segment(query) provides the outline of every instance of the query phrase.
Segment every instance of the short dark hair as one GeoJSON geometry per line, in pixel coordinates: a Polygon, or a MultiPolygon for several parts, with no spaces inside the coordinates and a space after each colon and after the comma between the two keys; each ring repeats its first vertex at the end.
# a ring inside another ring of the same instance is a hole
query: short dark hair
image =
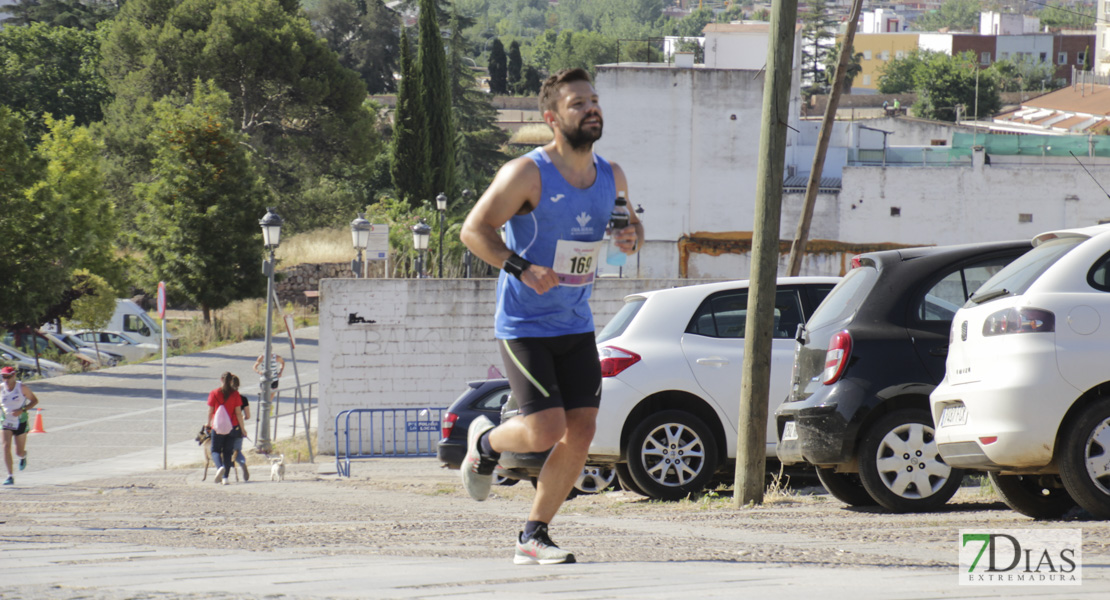
{"type": "Polygon", "coordinates": [[[557,103],[559,91],[566,84],[577,81],[585,81],[592,85],[592,80],[589,74],[585,69],[579,68],[563,69],[548,77],[544,82],[541,87],[539,98],[539,108],[541,113],[549,110],[555,112],[557,103]]]}

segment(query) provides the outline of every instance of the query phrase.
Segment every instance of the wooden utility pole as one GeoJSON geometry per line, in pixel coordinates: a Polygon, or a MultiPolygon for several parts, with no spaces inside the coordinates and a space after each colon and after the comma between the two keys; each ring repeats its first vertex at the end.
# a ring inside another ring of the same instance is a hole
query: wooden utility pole
{"type": "Polygon", "coordinates": [[[787,130],[790,117],[790,99],[797,0],[773,0],[771,18],[760,133],[751,266],[739,415],[734,500],[737,507],[763,502],[766,462],[765,451],[774,309],[779,251],[779,231],[787,130]]]}
{"type": "Polygon", "coordinates": [[[846,74],[847,67],[852,55],[855,34],[862,6],[862,0],[854,0],[841,48],[832,88],[829,94],[810,174],[807,185],[802,214],[797,227],[789,258],[788,271],[789,276],[796,276],[800,274],[801,266],[809,236],[810,228],[824,163],[846,74]]]}

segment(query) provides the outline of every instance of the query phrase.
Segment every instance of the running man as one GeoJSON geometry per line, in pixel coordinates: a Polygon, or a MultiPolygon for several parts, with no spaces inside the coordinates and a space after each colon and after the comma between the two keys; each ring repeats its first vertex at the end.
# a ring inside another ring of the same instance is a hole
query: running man
{"type": "Polygon", "coordinates": [[[19,458],[19,471],[25,470],[27,463],[26,438],[28,427],[28,414],[39,402],[37,397],[31,390],[16,378],[17,373],[15,367],[5,366],[0,371],[3,381],[0,385],[0,405],[3,409],[3,431],[4,459],[8,475],[3,485],[14,485],[12,447],[13,438],[16,445],[16,454],[19,458]]]}
{"type": "MultiPolygon", "coordinates": [[[[594,337],[595,327],[588,302],[602,239],[619,190],[627,194],[627,181],[620,167],[594,154],[592,146],[602,135],[603,121],[597,94],[586,70],[563,70],[545,80],[539,96],[543,119],[554,131],[554,141],[504,165],[466,219],[460,239],[477,256],[502,270],[498,279],[495,336],[522,416],[496,427],[483,416],[470,424],[468,452],[461,469],[464,487],[479,502],[488,498],[494,468],[501,452],[551,452],[539,476],[534,502],[522,532],[517,536],[515,564],[551,564],[576,562],[573,554],[557,547],[548,536],[548,527],[582,471],[594,433],[601,391],[600,366],[594,337]],[[505,224],[505,241],[497,232],[505,224]]],[[[633,212],[630,226],[613,233],[622,251],[633,255],[643,237],[642,224],[633,212]]]]}

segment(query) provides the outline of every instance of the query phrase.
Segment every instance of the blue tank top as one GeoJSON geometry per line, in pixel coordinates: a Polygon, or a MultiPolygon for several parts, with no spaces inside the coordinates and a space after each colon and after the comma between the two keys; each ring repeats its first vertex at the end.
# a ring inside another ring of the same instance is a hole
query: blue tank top
{"type": "MultiPolygon", "coordinates": [[[[595,154],[596,178],[589,188],[579,189],[566,181],[542,148],[537,148],[526,155],[538,166],[541,177],[541,193],[537,207],[526,215],[514,215],[504,226],[507,247],[533,264],[553,267],[558,240],[594,242],[603,238],[608,220],[615,203],[616,189],[612,168],[608,162],[595,154]]],[[[498,279],[495,321],[495,336],[499,339],[513,339],[530,337],[547,337],[594,332],[594,322],[588,302],[593,284],[577,287],[560,285],[541,295],[502,270],[498,279]]]]}

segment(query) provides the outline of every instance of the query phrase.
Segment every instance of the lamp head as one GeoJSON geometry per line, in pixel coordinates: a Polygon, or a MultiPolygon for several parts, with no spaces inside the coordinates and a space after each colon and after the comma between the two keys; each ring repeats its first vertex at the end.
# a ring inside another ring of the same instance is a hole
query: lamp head
{"type": "Polygon", "coordinates": [[[445,211],[447,207],[448,200],[445,194],[441,192],[441,193],[436,196],[436,202],[437,210],[441,212],[445,211]]]}
{"type": "Polygon", "coordinates": [[[369,236],[372,228],[370,222],[365,218],[363,213],[358,213],[357,218],[350,223],[352,239],[353,246],[357,250],[364,250],[368,247],[369,236]]]}
{"type": "Polygon", "coordinates": [[[282,218],[276,213],[272,207],[268,207],[267,212],[259,222],[262,229],[264,241],[264,246],[269,249],[276,249],[280,243],[280,239],[281,229],[284,222],[282,218]]]}
{"type": "Polygon", "coordinates": [[[424,218],[421,218],[419,222],[412,227],[414,247],[417,250],[422,251],[428,249],[429,240],[431,231],[431,227],[427,223],[424,218]]]}

